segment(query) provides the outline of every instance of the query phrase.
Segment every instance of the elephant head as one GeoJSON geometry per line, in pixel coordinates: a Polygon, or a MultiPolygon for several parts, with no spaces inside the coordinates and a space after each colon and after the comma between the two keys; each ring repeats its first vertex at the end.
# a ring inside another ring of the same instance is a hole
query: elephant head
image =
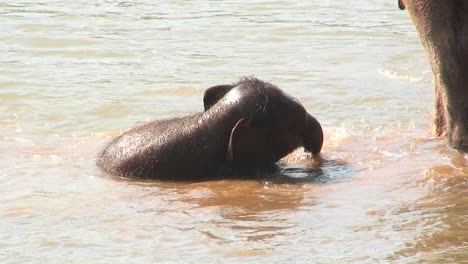
{"type": "Polygon", "coordinates": [[[237,121],[230,133],[227,151],[227,160],[234,164],[249,165],[270,164],[277,161],[291,152],[298,147],[303,146],[305,151],[317,155],[321,150],[323,143],[323,131],[321,125],[312,115],[308,114],[302,105],[295,99],[271,84],[252,78],[246,78],[233,85],[220,85],[212,87],[206,90],[203,99],[205,111],[218,107],[227,108],[229,104],[234,104],[236,109],[249,109],[237,121]]]}

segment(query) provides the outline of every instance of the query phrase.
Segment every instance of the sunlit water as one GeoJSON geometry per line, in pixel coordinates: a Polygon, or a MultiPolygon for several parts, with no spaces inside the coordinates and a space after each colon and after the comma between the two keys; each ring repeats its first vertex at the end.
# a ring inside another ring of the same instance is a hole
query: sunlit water
{"type": "Polygon", "coordinates": [[[0,263],[391,263],[468,263],[468,156],[446,147],[443,140],[431,137],[428,131],[433,104],[432,77],[418,37],[405,12],[398,10],[396,1],[128,1],[14,1],[0,2],[0,254],[0,263]],[[116,135],[133,126],[151,120],[179,116],[201,111],[203,90],[212,85],[235,82],[239,77],[252,75],[273,83],[298,98],[323,125],[326,135],[322,161],[312,159],[299,150],[282,160],[282,171],[250,180],[225,180],[191,183],[149,182],[121,180],[104,173],[94,164],[97,152],[116,135]]]}

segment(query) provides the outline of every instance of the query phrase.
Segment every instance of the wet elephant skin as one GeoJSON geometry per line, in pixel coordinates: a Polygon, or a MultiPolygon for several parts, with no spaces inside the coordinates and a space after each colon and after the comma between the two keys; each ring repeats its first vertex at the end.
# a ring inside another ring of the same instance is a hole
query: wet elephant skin
{"type": "Polygon", "coordinates": [[[200,180],[218,177],[223,168],[245,168],[250,169],[270,167],[276,162],[302,145],[306,151],[316,155],[321,151],[323,140],[323,131],[318,121],[308,113],[298,101],[271,84],[254,78],[245,78],[232,85],[217,85],[206,90],[203,99],[205,111],[189,116],[165,120],[158,120],[129,130],[112,141],[98,156],[97,163],[103,170],[120,177],[165,180],[200,180]]]}

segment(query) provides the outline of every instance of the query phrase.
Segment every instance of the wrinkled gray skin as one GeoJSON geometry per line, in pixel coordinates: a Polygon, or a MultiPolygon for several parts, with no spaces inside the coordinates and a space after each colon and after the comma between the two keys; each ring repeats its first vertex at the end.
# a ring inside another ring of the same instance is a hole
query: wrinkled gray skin
{"type": "Polygon", "coordinates": [[[167,180],[199,180],[217,177],[221,168],[260,168],[270,166],[297,148],[303,146],[306,151],[316,155],[322,150],[323,134],[321,126],[315,118],[307,113],[300,103],[271,84],[252,78],[246,78],[233,85],[220,85],[206,89],[204,97],[205,111],[191,116],[151,122],[145,125],[131,129],[112,141],[99,156],[97,163],[105,171],[122,177],[167,180]]]}
{"type": "Polygon", "coordinates": [[[433,123],[433,132],[438,136],[445,136],[450,146],[468,153],[468,0],[398,0],[399,9],[407,9],[411,19],[418,32],[423,44],[435,78],[435,107],[433,123]]]}

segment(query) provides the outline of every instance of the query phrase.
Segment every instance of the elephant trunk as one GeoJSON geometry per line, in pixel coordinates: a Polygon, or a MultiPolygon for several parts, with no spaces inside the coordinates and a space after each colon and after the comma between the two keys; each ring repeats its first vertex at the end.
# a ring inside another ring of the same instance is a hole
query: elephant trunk
{"type": "Polygon", "coordinates": [[[303,133],[303,146],[305,150],[306,151],[312,153],[313,155],[317,155],[321,150],[323,143],[323,132],[322,128],[320,124],[314,117],[307,113],[306,118],[305,125],[303,133]]]}

